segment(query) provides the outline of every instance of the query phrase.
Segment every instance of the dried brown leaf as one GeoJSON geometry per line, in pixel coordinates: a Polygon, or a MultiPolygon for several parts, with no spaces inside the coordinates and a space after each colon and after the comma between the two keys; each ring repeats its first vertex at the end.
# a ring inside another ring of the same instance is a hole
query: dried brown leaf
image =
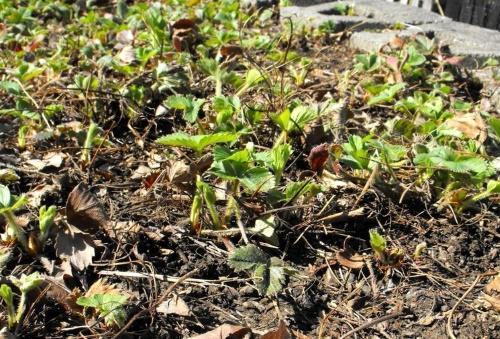
{"type": "Polygon", "coordinates": [[[26,160],[26,163],[36,168],[37,170],[42,171],[49,168],[59,168],[62,166],[64,159],[67,156],[63,153],[48,152],[42,159],[32,159],[26,160]]]}
{"type": "Polygon", "coordinates": [[[270,331],[266,333],[261,336],[261,339],[288,339],[292,338],[291,334],[286,324],[283,320],[281,320],[277,329],[275,330],[270,331]]]}
{"type": "Polygon", "coordinates": [[[184,300],[179,297],[180,296],[175,295],[175,296],[162,302],[157,308],[156,311],[163,314],[176,314],[182,316],[190,316],[191,312],[188,305],[186,304],[184,300]]]}
{"type": "Polygon", "coordinates": [[[225,339],[239,339],[243,338],[246,334],[251,333],[251,328],[245,327],[239,325],[223,324],[213,330],[197,336],[191,337],[191,339],[220,339],[224,338],[225,339]]]}
{"type": "Polygon", "coordinates": [[[69,260],[72,265],[79,270],[82,270],[92,263],[92,259],[95,254],[94,244],[92,238],[87,234],[82,233],[77,229],[68,227],[68,228],[59,231],[57,235],[55,244],[56,254],[59,258],[69,260]]]}
{"type": "Polygon", "coordinates": [[[310,166],[313,171],[320,171],[324,166],[329,156],[329,145],[325,143],[324,144],[318,145],[312,148],[311,150],[308,158],[310,166]]]}
{"type": "Polygon", "coordinates": [[[83,183],[79,183],[72,191],[69,195],[66,204],[66,214],[68,223],[86,232],[90,232],[94,233],[102,227],[106,227],[108,220],[103,207],[99,200],[88,189],[83,183]]]}
{"type": "Polygon", "coordinates": [[[180,19],[178,20],[172,24],[172,28],[175,30],[182,29],[191,29],[196,27],[196,25],[194,21],[190,19],[180,19]]]}
{"type": "Polygon", "coordinates": [[[243,50],[240,46],[236,45],[223,45],[225,46],[221,46],[219,50],[219,55],[223,57],[233,57],[237,55],[241,55],[243,54],[243,50]]]}
{"type": "Polygon", "coordinates": [[[486,124],[482,118],[479,113],[468,113],[461,115],[457,115],[454,117],[445,121],[444,126],[455,129],[463,133],[463,135],[471,139],[477,140],[482,144],[486,140],[487,136],[487,128],[486,124]]]}
{"type": "Polygon", "coordinates": [[[400,37],[396,36],[392,38],[389,43],[391,48],[396,49],[400,49],[404,46],[405,42],[405,40],[400,37]]]}
{"type": "Polygon", "coordinates": [[[500,292],[500,273],[498,273],[493,280],[488,283],[485,287],[485,289],[486,293],[491,294],[495,291],[496,292],[500,292]]]}
{"type": "Polygon", "coordinates": [[[336,257],[337,260],[342,266],[353,269],[358,269],[363,268],[365,264],[363,256],[359,254],[355,253],[348,249],[345,249],[345,250],[337,252],[336,257]]]}
{"type": "Polygon", "coordinates": [[[498,297],[491,296],[487,294],[483,294],[482,297],[484,299],[490,304],[495,311],[500,312],[500,298],[498,297]]]}
{"type": "Polygon", "coordinates": [[[106,279],[100,278],[92,284],[85,294],[86,297],[90,297],[97,294],[101,294],[122,295],[129,295],[123,292],[123,290],[119,288],[114,284],[112,284],[108,283],[106,279]]]}
{"type": "Polygon", "coordinates": [[[69,313],[77,315],[82,314],[83,310],[83,307],[78,305],[76,301],[81,295],[80,289],[76,288],[71,291],[67,288],[65,284],[58,279],[50,278],[50,277],[45,280],[49,283],[49,287],[47,291],[47,296],[54,299],[68,311],[69,313]]]}

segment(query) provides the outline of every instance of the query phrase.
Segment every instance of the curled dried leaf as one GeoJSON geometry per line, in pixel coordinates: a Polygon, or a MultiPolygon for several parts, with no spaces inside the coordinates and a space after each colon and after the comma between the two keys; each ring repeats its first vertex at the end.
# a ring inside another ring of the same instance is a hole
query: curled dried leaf
{"type": "Polygon", "coordinates": [[[66,215],[68,223],[86,232],[95,232],[102,227],[106,227],[108,220],[107,216],[102,205],[95,195],[89,191],[85,184],[79,183],[72,191],[69,195],[66,204],[66,215]]]}
{"type": "Polygon", "coordinates": [[[221,46],[219,50],[219,54],[221,57],[228,58],[243,54],[243,50],[240,46],[236,45],[223,45],[225,46],[221,46]]]}
{"type": "Polygon", "coordinates": [[[359,269],[363,267],[364,267],[365,263],[363,256],[359,254],[355,253],[348,249],[346,249],[342,251],[338,251],[336,255],[337,260],[342,266],[353,269],[359,269]]]}
{"type": "Polygon", "coordinates": [[[329,156],[329,146],[327,143],[323,143],[325,144],[318,145],[312,148],[311,150],[308,158],[310,166],[313,171],[320,171],[324,166],[329,156]]]}
{"type": "Polygon", "coordinates": [[[190,338],[193,339],[219,339],[223,338],[240,339],[244,338],[248,334],[252,332],[250,328],[238,325],[224,324],[213,330],[197,336],[190,338]]]}

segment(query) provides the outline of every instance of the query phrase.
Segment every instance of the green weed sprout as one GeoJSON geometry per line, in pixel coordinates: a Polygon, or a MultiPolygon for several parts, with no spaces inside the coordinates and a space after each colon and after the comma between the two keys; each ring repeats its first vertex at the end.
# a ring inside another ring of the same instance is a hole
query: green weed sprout
{"type": "Polygon", "coordinates": [[[47,208],[46,206],[42,206],[39,210],[39,228],[40,232],[38,236],[38,241],[39,239],[40,244],[44,244],[50,233],[50,230],[54,222],[54,219],[57,213],[56,206],[51,206],[47,208]]]}
{"type": "Polygon", "coordinates": [[[16,324],[16,314],[14,305],[13,300],[13,295],[12,290],[8,285],[4,284],[3,283],[0,287],[0,296],[4,301],[6,305],[8,327],[11,328],[16,324]]]}
{"type": "Polygon", "coordinates": [[[4,216],[7,221],[7,225],[6,230],[4,237],[7,239],[11,238],[15,238],[22,246],[26,251],[28,248],[27,243],[26,236],[22,227],[18,225],[15,217],[14,212],[23,206],[27,201],[26,197],[22,196],[18,197],[11,195],[10,191],[8,187],[0,184],[0,214],[4,216]]]}
{"type": "Polygon", "coordinates": [[[30,291],[40,285],[44,280],[37,271],[29,275],[22,274],[20,278],[10,277],[10,279],[15,286],[19,289],[21,293],[19,303],[16,311],[14,305],[12,289],[7,285],[3,283],[0,287],[0,297],[5,301],[9,328],[12,328],[20,322],[27,305],[27,296],[30,291]]]}
{"type": "Polygon", "coordinates": [[[99,132],[99,127],[96,123],[92,122],[91,122],[87,132],[81,156],[81,160],[86,163],[90,163],[90,155],[94,141],[96,138],[99,132]]]}

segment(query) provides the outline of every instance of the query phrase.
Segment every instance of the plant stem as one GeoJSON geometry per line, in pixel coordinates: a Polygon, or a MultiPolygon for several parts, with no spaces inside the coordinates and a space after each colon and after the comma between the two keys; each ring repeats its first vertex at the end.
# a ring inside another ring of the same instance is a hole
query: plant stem
{"type": "Polygon", "coordinates": [[[3,213],[5,214],[4,215],[7,220],[7,224],[8,224],[6,232],[8,236],[12,236],[16,238],[22,246],[24,250],[28,251],[26,236],[20,226],[17,224],[15,216],[11,211],[7,211],[3,213]]]}
{"type": "Polygon", "coordinates": [[[26,307],[27,298],[27,294],[25,292],[21,292],[20,300],[18,306],[16,315],[15,319],[16,323],[18,323],[20,322],[26,307]]]}
{"type": "Polygon", "coordinates": [[[288,135],[287,131],[283,130],[280,134],[275,143],[274,146],[275,147],[285,142],[286,142],[287,137],[288,135]]]}

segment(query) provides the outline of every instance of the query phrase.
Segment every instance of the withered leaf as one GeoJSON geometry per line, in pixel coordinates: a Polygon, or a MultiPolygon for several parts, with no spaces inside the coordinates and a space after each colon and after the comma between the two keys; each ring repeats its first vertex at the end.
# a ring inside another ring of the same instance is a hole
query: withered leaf
{"type": "Polygon", "coordinates": [[[405,42],[401,37],[396,36],[392,38],[389,43],[391,48],[396,49],[400,49],[404,46],[405,42]]]}
{"type": "Polygon", "coordinates": [[[283,320],[281,320],[277,329],[275,330],[270,331],[265,334],[261,336],[261,339],[288,339],[292,338],[291,334],[286,324],[283,320]]]}
{"type": "Polygon", "coordinates": [[[358,269],[362,268],[365,264],[364,259],[363,261],[363,256],[352,252],[352,251],[347,249],[342,251],[338,251],[336,255],[337,260],[342,266],[353,269],[358,269]]]}
{"type": "Polygon", "coordinates": [[[251,333],[251,328],[245,327],[239,325],[223,324],[213,330],[197,336],[191,337],[191,339],[219,339],[223,338],[228,339],[239,339],[243,338],[246,334],[251,333]]]}
{"type": "Polygon", "coordinates": [[[77,316],[83,312],[83,307],[78,305],[76,301],[81,295],[80,289],[76,288],[72,290],[69,290],[64,283],[54,278],[49,277],[45,279],[50,285],[47,292],[47,296],[54,299],[61,305],[66,309],[66,311],[77,316]]]}
{"type": "Polygon", "coordinates": [[[487,294],[483,294],[482,297],[482,298],[488,302],[495,311],[500,312],[500,298],[498,297],[491,296],[487,294]]]}
{"type": "Polygon", "coordinates": [[[86,297],[90,297],[97,294],[102,294],[123,295],[128,295],[114,284],[112,284],[108,283],[106,279],[100,278],[92,284],[85,294],[86,297]]]}
{"type": "Polygon", "coordinates": [[[310,166],[313,171],[318,171],[322,169],[328,159],[329,155],[329,145],[325,143],[324,144],[318,145],[312,148],[311,150],[308,158],[310,166]]]}
{"type": "Polygon", "coordinates": [[[190,29],[195,27],[195,23],[193,20],[189,19],[180,19],[178,20],[172,24],[172,28],[175,29],[190,29]]]}
{"type": "Polygon", "coordinates": [[[486,293],[491,294],[495,291],[496,292],[500,292],[500,273],[498,273],[493,280],[486,285],[485,288],[486,293]]]}
{"type": "Polygon", "coordinates": [[[163,302],[157,307],[156,311],[163,314],[176,314],[182,316],[188,316],[192,314],[188,306],[183,299],[176,295],[173,296],[173,297],[163,302]]]}
{"type": "Polygon", "coordinates": [[[66,214],[68,223],[86,232],[96,232],[100,227],[104,227],[109,222],[102,205],[96,197],[88,189],[84,183],[79,183],[72,191],[69,195],[66,204],[66,214]]]}
{"type": "Polygon", "coordinates": [[[243,50],[240,46],[236,45],[225,45],[220,47],[219,52],[220,56],[225,57],[232,57],[237,55],[241,55],[243,54],[243,50]]]}
{"type": "Polygon", "coordinates": [[[486,124],[483,119],[479,113],[466,113],[468,114],[458,115],[445,121],[444,126],[453,128],[461,132],[465,136],[471,139],[476,139],[482,144],[486,140],[487,136],[487,128],[486,124]]]}
{"type": "Polygon", "coordinates": [[[68,259],[73,266],[79,270],[82,270],[92,263],[92,259],[95,254],[94,244],[93,241],[89,235],[80,232],[76,229],[69,227],[58,232],[55,243],[56,255],[62,259],[68,259]]]}

